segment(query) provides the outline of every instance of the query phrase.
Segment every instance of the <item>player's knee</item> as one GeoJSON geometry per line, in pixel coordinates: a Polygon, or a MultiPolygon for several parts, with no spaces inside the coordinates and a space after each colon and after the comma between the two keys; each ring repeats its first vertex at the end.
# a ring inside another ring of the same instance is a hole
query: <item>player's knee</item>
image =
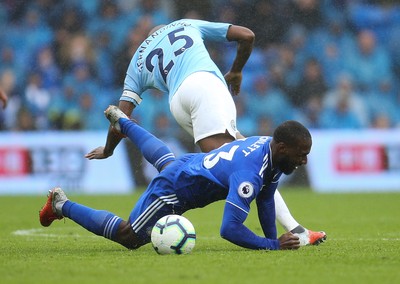
{"type": "Polygon", "coordinates": [[[129,249],[136,249],[140,247],[141,245],[136,234],[135,233],[132,229],[130,223],[125,221],[122,221],[117,232],[116,241],[125,247],[129,249]]]}
{"type": "Polygon", "coordinates": [[[214,149],[218,148],[217,144],[211,143],[203,143],[199,142],[198,144],[202,152],[207,153],[213,150],[214,149]]]}

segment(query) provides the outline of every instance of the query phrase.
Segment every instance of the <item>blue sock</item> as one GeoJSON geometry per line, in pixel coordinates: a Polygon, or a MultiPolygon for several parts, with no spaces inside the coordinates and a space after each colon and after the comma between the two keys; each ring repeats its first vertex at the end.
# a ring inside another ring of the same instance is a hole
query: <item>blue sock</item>
{"type": "Polygon", "coordinates": [[[64,203],[62,208],[62,212],[63,216],[67,217],[74,221],[91,232],[97,235],[102,236],[111,240],[115,240],[115,238],[119,225],[123,220],[119,217],[109,212],[102,210],[96,210],[74,202],[69,200],[64,203]]]}
{"type": "Polygon", "coordinates": [[[167,163],[175,160],[175,156],[166,144],[146,130],[132,121],[124,118],[120,118],[119,123],[121,127],[121,132],[129,137],[129,138],[139,149],[147,161],[150,163],[160,172],[163,166],[167,163]]]}

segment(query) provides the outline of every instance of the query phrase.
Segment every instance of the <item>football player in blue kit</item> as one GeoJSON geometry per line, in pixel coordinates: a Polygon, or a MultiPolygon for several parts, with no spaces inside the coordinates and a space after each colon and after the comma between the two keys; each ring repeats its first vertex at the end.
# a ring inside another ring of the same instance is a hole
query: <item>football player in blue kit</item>
{"type": "Polygon", "coordinates": [[[109,212],[90,208],[69,200],[60,187],[50,190],[47,201],[39,213],[42,226],[48,226],[55,220],[67,217],[94,233],[114,241],[130,249],[135,249],[150,242],[150,231],[159,218],[169,214],[182,214],[189,210],[205,206],[219,200],[226,200],[220,234],[225,239],[243,248],[272,250],[283,249],[298,249],[300,245],[299,237],[289,231],[278,238],[275,222],[274,194],[282,173],[290,174],[298,167],[306,164],[312,145],[312,139],[308,130],[297,121],[287,121],[278,126],[272,137],[266,136],[256,136],[236,140],[208,153],[190,153],[176,159],[169,149],[164,143],[132,121],[117,106],[110,106],[104,113],[117,131],[129,137],[142,152],[145,158],[161,172],[153,180],[137,202],[127,221],[109,212]],[[251,203],[256,200],[258,215],[264,236],[258,236],[243,224],[249,213],[251,203]]]}
{"type": "MultiPolygon", "coordinates": [[[[145,99],[144,91],[151,88],[156,89],[168,94],[169,98],[170,109],[177,122],[193,137],[195,142],[203,152],[208,152],[234,140],[244,138],[236,128],[236,109],[232,95],[239,95],[242,78],[242,71],[251,53],[255,36],[253,32],[245,27],[229,24],[187,19],[181,19],[166,25],[155,27],[135,52],[128,68],[124,84],[124,89],[119,101],[119,108],[129,117],[134,109],[145,99]],[[203,41],[237,42],[237,52],[229,71],[224,76],[211,58],[203,41]]],[[[316,232],[306,229],[297,222],[291,214],[279,191],[275,192],[276,215],[277,220],[285,229],[299,235],[302,245],[317,244],[326,237],[325,232],[316,232]]],[[[98,147],[87,154],[86,159],[103,159],[112,155],[121,138],[113,132],[110,127],[105,146],[98,147]]]]}

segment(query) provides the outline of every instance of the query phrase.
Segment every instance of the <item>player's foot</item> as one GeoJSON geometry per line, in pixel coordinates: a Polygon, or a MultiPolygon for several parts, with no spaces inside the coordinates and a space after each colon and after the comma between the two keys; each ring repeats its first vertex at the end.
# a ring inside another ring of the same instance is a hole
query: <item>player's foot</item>
{"type": "Polygon", "coordinates": [[[108,105],[110,106],[104,111],[104,113],[106,117],[110,122],[113,127],[119,132],[121,131],[121,126],[120,128],[119,120],[120,118],[124,118],[129,119],[127,115],[123,112],[116,106],[112,105],[108,105]]]}
{"type": "Polygon", "coordinates": [[[309,245],[318,245],[326,240],[327,236],[325,232],[323,231],[319,231],[317,232],[305,229],[306,230],[302,233],[294,233],[299,237],[300,241],[300,245],[302,246],[309,245]]]}
{"type": "Polygon", "coordinates": [[[327,236],[325,232],[323,231],[313,232],[315,231],[308,230],[309,240],[309,244],[312,245],[318,245],[323,242],[327,239],[327,236]]]}
{"type": "Polygon", "coordinates": [[[58,219],[62,219],[63,218],[62,211],[62,207],[64,204],[68,199],[67,197],[61,188],[56,187],[51,190],[49,190],[48,198],[46,203],[42,208],[39,213],[40,222],[42,226],[46,227],[50,226],[53,221],[58,219]]]}

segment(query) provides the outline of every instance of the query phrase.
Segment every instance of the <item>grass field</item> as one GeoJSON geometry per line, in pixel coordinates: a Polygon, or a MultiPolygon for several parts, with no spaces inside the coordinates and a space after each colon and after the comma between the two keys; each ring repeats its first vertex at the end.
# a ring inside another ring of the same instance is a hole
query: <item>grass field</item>
{"type": "MultiPolygon", "coordinates": [[[[191,211],[184,215],[194,223],[197,234],[196,248],[190,255],[157,255],[150,244],[135,251],[129,251],[111,241],[93,235],[80,227],[70,220],[54,222],[50,228],[41,227],[38,220],[38,211],[45,201],[45,196],[0,196],[0,283],[202,283],[389,283],[400,283],[400,194],[317,194],[305,189],[282,189],[281,192],[295,217],[309,228],[327,231],[328,241],[319,246],[304,247],[297,251],[252,251],[235,246],[220,238],[219,233],[223,203],[219,202],[205,208],[191,211]]],[[[126,218],[139,194],[135,194],[127,196],[68,196],[73,200],[98,209],[106,209],[126,218]]],[[[256,210],[253,210],[245,224],[261,236],[261,229],[257,220],[256,210]]]]}

